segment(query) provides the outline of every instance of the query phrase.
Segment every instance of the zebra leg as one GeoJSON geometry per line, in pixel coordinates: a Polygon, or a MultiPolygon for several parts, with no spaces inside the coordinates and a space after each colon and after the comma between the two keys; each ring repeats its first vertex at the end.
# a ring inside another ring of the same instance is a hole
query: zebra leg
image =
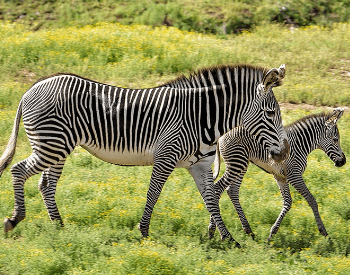
{"type": "Polygon", "coordinates": [[[232,182],[228,188],[227,189],[227,193],[230,199],[233,204],[240,219],[241,224],[243,229],[247,234],[251,236],[254,241],[255,235],[252,230],[244,212],[244,211],[241,206],[239,199],[239,192],[242,181],[243,178],[247,170],[247,167],[241,174],[235,175],[230,176],[234,176],[234,178],[230,181],[232,182]]]}
{"type": "MultiPolygon", "coordinates": [[[[240,219],[243,229],[246,233],[251,235],[254,240],[254,235],[247,220],[239,201],[239,189],[243,178],[246,172],[249,163],[249,159],[247,150],[245,146],[243,146],[234,139],[233,140],[228,136],[229,138],[220,143],[220,152],[226,166],[226,170],[223,176],[214,185],[216,194],[219,196],[218,199],[220,198],[224,190],[227,188],[227,192],[233,204],[240,219]]],[[[213,217],[211,216],[208,228],[208,234],[211,238],[214,234],[216,226],[213,217]]]]}
{"type": "MultiPolygon", "coordinates": [[[[214,191],[219,201],[221,197],[221,196],[223,192],[226,188],[229,183],[224,180],[222,180],[223,176],[218,182],[214,183],[214,191]]],[[[208,236],[210,239],[213,238],[216,230],[216,225],[213,217],[211,214],[208,228],[208,236]]]]}
{"type": "Polygon", "coordinates": [[[220,214],[220,210],[218,202],[218,196],[215,192],[214,188],[213,177],[211,167],[212,162],[208,161],[203,161],[202,161],[188,168],[188,170],[194,179],[200,193],[203,199],[207,209],[213,218],[213,219],[219,230],[221,236],[221,240],[229,239],[229,241],[235,242],[237,247],[240,247],[240,244],[236,241],[233,238],[227,229],[224,223],[220,214]]]}
{"type": "Polygon", "coordinates": [[[154,164],[151,177],[150,184],[147,194],[147,199],[143,215],[139,224],[138,228],[141,232],[142,237],[146,237],[150,234],[148,233],[149,229],[150,221],[153,209],[158,199],[164,185],[167,179],[172,172],[176,166],[176,162],[175,159],[163,158],[162,160],[158,159],[154,164]]]}
{"type": "Polygon", "coordinates": [[[62,171],[65,161],[65,159],[62,159],[56,164],[47,169],[42,172],[42,176],[39,182],[39,186],[38,187],[40,191],[51,221],[55,221],[56,220],[60,221],[60,222],[63,227],[63,223],[59,213],[55,199],[55,195],[57,183],[61,175],[62,171]]]}
{"type": "Polygon", "coordinates": [[[317,202],[307,187],[301,175],[299,176],[294,176],[292,180],[290,182],[293,187],[306,199],[309,205],[312,209],[314,215],[319,231],[323,236],[327,237],[329,235],[328,234],[321,218],[319,213],[318,206],[317,202]]]}
{"type": "Polygon", "coordinates": [[[4,232],[6,233],[11,230],[21,221],[25,218],[24,188],[24,184],[27,179],[32,176],[43,171],[56,163],[49,162],[46,157],[41,157],[37,152],[33,152],[28,158],[24,160],[13,165],[11,169],[13,186],[14,187],[15,203],[14,210],[11,218],[6,218],[4,222],[4,232]]]}
{"type": "Polygon", "coordinates": [[[292,203],[292,199],[289,188],[288,182],[284,179],[282,179],[276,178],[281,194],[283,198],[283,207],[277,219],[274,224],[271,228],[269,236],[267,240],[269,241],[274,234],[276,234],[284,217],[289,210],[290,210],[292,203]]]}
{"type": "MultiPolygon", "coordinates": [[[[243,230],[254,239],[255,235],[252,231],[248,221],[240,204],[239,197],[239,191],[242,180],[247,170],[247,167],[242,173],[234,173],[229,165],[228,165],[224,174],[217,183],[214,184],[216,194],[218,194],[220,198],[224,190],[227,189],[227,193],[233,204],[240,219],[242,226],[243,230]]],[[[211,215],[208,231],[209,237],[213,237],[216,227],[214,220],[211,215]]],[[[248,166],[248,160],[247,163],[248,166]]]]}

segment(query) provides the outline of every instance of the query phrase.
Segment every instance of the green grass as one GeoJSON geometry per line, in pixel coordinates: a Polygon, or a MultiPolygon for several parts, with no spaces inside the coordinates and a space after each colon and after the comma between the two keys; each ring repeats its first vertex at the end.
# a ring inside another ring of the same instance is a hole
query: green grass
{"type": "MultiPolygon", "coordinates": [[[[232,234],[242,245],[242,249],[231,248],[229,244],[221,241],[217,232],[213,241],[207,239],[207,227],[209,216],[192,178],[185,169],[176,169],[167,181],[153,214],[150,227],[150,238],[142,241],[137,225],[142,215],[152,167],[121,167],[108,164],[93,157],[81,148],[77,148],[67,161],[57,188],[56,200],[65,224],[64,229],[51,224],[37,186],[39,175],[30,178],[25,185],[27,217],[16,228],[3,238],[0,248],[0,273],[9,274],[85,274],[89,273],[110,274],[220,274],[228,273],[239,274],[347,274],[350,270],[350,241],[348,233],[350,226],[349,205],[350,185],[349,176],[349,164],[337,169],[322,151],[314,151],[309,158],[309,164],[303,178],[318,202],[321,216],[332,239],[333,245],[319,234],[311,209],[303,198],[292,188],[293,206],[283,221],[280,229],[270,243],[266,243],[270,228],[279,214],[282,204],[282,199],[272,176],[251,165],[241,187],[241,202],[256,237],[255,242],[243,232],[239,220],[227,195],[223,195],[220,205],[223,218],[232,234]]],[[[0,217],[10,216],[14,203],[10,172],[6,170],[0,180],[0,217]]],[[[343,150],[350,155],[350,117],[346,112],[339,122],[343,150]]],[[[20,137],[14,163],[30,155],[30,147],[24,136],[20,137]]],[[[286,124],[312,112],[302,109],[282,112],[286,124]]],[[[5,120],[13,120],[9,115],[5,120]]]]}

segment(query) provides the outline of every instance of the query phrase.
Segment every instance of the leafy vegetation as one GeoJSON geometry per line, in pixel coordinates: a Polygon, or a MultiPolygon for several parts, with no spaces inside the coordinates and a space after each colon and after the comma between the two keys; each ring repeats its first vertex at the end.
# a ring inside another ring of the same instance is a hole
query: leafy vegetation
{"type": "Polygon", "coordinates": [[[219,34],[227,34],[236,33],[259,25],[263,22],[285,23],[294,26],[301,26],[314,25],[327,26],[337,22],[347,22],[350,18],[350,0],[324,0],[320,1],[306,0],[284,0],[280,1],[264,0],[227,1],[219,0],[199,0],[195,1],[183,0],[150,0],[146,1],[108,0],[95,1],[89,0],[80,1],[64,0],[54,1],[41,0],[17,1],[0,0],[0,20],[22,22],[30,25],[33,30],[49,27],[63,27],[77,25],[82,26],[103,21],[113,23],[132,24],[136,23],[154,26],[166,25],[189,31],[193,30],[197,32],[219,34]]]}

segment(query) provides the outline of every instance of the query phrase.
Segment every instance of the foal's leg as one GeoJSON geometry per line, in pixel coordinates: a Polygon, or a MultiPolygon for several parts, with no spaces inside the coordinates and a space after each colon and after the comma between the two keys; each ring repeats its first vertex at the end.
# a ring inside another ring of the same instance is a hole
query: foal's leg
{"type": "MultiPolygon", "coordinates": [[[[233,204],[240,219],[243,229],[246,233],[250,235],[254,238],[254,235],[247,220],[239,201],[239,191],[242,180],[247,170],[249,162],[248,153],[245,147],[244,147],[239,144],[235,144],[232,142],[220,144],[220,152],[224,161],[226,166],[226,170],[223,176],[214,184],[215,192],[220,198],[224,190],[227,189],[227,193],[229,196],[233,204]]],[[[213,217],[211,216],[208,228],[208,233],[209,237],[213,237],[216,227],[213,217]]]]}
{"type": "MultiPolygon", "coordinates": [[[[219,194],[220,198],[226,187],[228,196],[233,204],[240,219],[243,229],[247,234],[251,235],[254,240],[255,236],[251,229],[248,221],[241,206],[239,199],[239,190],[244,176],[246,172],[246,170],[240,174],[235,174],[227,175],[231,173],[227,169],[225,173],[219,181],[214,184],[215,188],[215,192],[219,194]]],[[[208,228],[209,237],[213,237],[214,233],[216,229],[216,226],[212,217],[211,216],[210,221],[208,228]]]]}
{"type": "Polygon", "coordinates": [[[283,207],[277,219],[272,227],[271,226],[270,234],[267,240],[270,240],[273,235],[276,234],[284,217],[289,210],[290,210],[292,203],[292,199],[289,188],[288,182],[284,179],[277,178],[275,177],[276,180],[283,198],[283,207]]]}
{"type": "Polygon", "coordinates": [[[233,183],[228,187],[227,192],[228,195],[235,208],[240,220],[243,230],[254,239],[255,238],[255,234],[253,232],[247,219],[243,209],[240,203],[239,196],[239,192],[242,181],[244,176],[246,172],[246,170],[239,175],[237,175],[237,176],[233,183]]]}
{"type": "Polygon", "coordinates": [[[307,187],[302,177],[302,175],[297,175],[299,176],[292,176],[294,177],[290,180],[289,180],[292,186],[306,199],[314,214],[319,231],[324,237],[328,236],[328,234],[321,218],[318,209],[318,205],[316,200],[307,187]]]}
{"type": "Polygon", "coordinates": [[[25,218],[25,213],[24,190],[24,184],[26,180],[30,177],[43,171],[48,168],[57,163],[57,161],[53,160],[49,160],[38,152],[33,152],[28,158],[24,160],[13,165],[11,169],[13,186],[14,188],[15,204],[13,213],[11,218],[6,218],[4,222],[4,229],[5,233],[11,230],[21,221],[25,218]]]}
{"type": "Polygon", "coordinates": [[[63,226],[63,223],[59,213],[55,199],[55,194],[56,190],[57,182],[61,175],[65,161],[65,159],[62,159],[56,164],[47,169],[42,172],[42,176],[39,182],[39,186],[38,187],[40,191],[51,221],[58,220],[63,226]]]}
{"type": "Polygon", "coordinates": [[[220,214],[220,211],[218,201],[219,198],[217,194],[215,194],[211,164],[213,162],[209,161],[202,161],[188,168],[188,170],[194,179],[199,190],[201,194],[207,209],[213,218],[214,222],[217,226],[219,230],[222,240],[228,239],[231,241],[235,242],[237,247],[240,247],[239,243],[234,240],[225,225],[220,214]]]}

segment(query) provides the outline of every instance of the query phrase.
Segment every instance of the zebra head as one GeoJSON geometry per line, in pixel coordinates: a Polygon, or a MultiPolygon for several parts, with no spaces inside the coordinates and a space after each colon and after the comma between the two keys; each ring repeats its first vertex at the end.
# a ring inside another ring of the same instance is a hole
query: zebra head
{"type": "Polygon", "coordinates": [[[278,69],[274,68],[266,72],[263,77],[261,83],[256,83],[255,98],[250,111],[242,115],[242,123],[251,134],[256,137],[258,141],[265,149],[269,150],[269,155],[272,160],[276,162],[280,162],[287,158],[290,152],[290,148],[286,132],[282,124],[281,114],[279,105],[271,88],[282,85],[282,82],[285,75],[285,65],[283,64],[278,69]]]}
{"type": "Polygon", "coordinates": [[[321,136],[318,146],[318,148],[324,151],[327,155],[334,163],[335,167],[342,167],[346,163],[346,159],[345,155],[340,146],[340,136],[338,128],[336,123],[340,119],[344,112],[344,109],[340,108],[336,108],[331,114],[329,118],[325,121],[324,126],[324,132],[321,136]]]}

